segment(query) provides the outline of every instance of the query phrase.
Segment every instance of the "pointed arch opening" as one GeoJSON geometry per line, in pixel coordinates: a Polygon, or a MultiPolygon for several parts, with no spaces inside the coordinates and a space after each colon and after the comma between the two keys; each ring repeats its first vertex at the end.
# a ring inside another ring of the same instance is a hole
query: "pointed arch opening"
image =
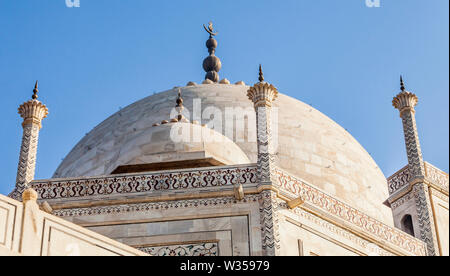
{"type": "Polygon", "coordinates": [[[407,233],[413,236],[415,236],[414,231],[414,226],[412,218],[412,216],[408,214],[404,216],[401,221],[402,230],[407,233]]]}

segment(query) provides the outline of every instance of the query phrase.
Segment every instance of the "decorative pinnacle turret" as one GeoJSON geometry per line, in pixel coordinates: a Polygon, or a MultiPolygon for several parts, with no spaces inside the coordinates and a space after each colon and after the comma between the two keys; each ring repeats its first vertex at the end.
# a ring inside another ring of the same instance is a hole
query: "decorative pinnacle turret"
{"type": "Polygon", "coordinates": [[[259,82],[252,87],[248,88],[247,94],[248,98],[253,102],[255,107],[266,106],[270,107],[275,100],[278,96],[278,91],[273,85],[268,83],[264,81],[264,77],[262,71],[262,67],[260,64],[259,69],[259,82]]]}
{"type": "Polygon", "coordinates": [[[36,81],[35,86],[33,90],[32,100],[33,98],[33,100],[37,100],[38,96],[37,93],[39,92],[38,87],[38,81],[36,81]]]}
{"type": "Polygon", "coordinates": [[[181,90],[179,87],[178,92],[178,96],[176,102],[177,103],[176,108],[178,112],[178,116],[180,120],[181,116],[183,115],[181,114],[184,108],[183,104],[182,93],[181,95],[181,90]]]}
{"type": "Polygon", "coordinates": [[[403,112],[409,110],[413,111],[414,113],[414,107],[417,105],[418,101],[418,97],[413,93],[406,90],[402,76],[400,76],[400,78],[401,92],[397,95],[394,98],[392,102],[393,106],[400,111],[400,116],[402,116],[403,112]]]}
{"type": "Polygon", "coordinates": [[[24,120],[22,125],[24,126],[30,124],[37,124],[41,128],[41,123],[43,119],[47,117],[48,113],[48,108],[44,104],[37,100],[38,96],[37,93],[39,92],[38,87],[38,81],[36,81],[35,86],[33,90],[32,100],[26,102],[19,106],[18,112],[24,120]]]}
{"type": "MultiPolygon", "coordinates": [[[[178,97],[177,95],[175,110],[177,111],[177,115],[174,117],[168,120],[163,120],[159,123],[154,123],[153,126],[154,127],[171,123],[176,123],[180,122],[185,123],[189,123],[189,121],[182,113],[184,109],[183,103],[184,101],[182,97],[181,87],[177,89],[178,93],[178,97]]],[[[175,90],[178,87],[174,87],[175,90]]]]}
{"type": "Polygon", "coordinates": [[[181,96],[181,90],[179,87],[178,92],[178,96],[176,102],[177,103],[176,107],[181,107],[183,104],[183,100],[181,96]]]}
{"type": "MultiPolygon", "coordinates": [[[[22,125],[23,129],[23,135],[19,159],[19,163],[17,172],[16,185],[15,189],[12,194],[14,198],[19,199],[21,194],[28,188],[28,184],[34,179],[36,160],[36,155],[38,143],[39,132],[42,126],[42,120],[48,116],[48,108],[41,102],[37,100],[38,96],[38,81],[36,81],[33,91],[32,99],[25,102],[18,107],[18,112],[23,119],[22,125]]],[[[24,193],[24,197],[23,200],[31,199],[32,190],[28,190],[28,193],[24,193]]]]}
{"type": "Polygon", "coordinates": [[[175,107],[178,114],[175,118],[170,121],[173,122],[181,122],[186,121],[183,115],[182,114],[183,109],[184,111],[183,101],[184,103],[182,96],[181,88],[178,88],[178,96],[176,100],[176,107],[175,107]]]}
{"type": "Polygon", "coordinates": [[[260,63],[259,68],[259,81],[262,82],[264,81],[264,75],[263,77],[262,67],[260,63]]]}

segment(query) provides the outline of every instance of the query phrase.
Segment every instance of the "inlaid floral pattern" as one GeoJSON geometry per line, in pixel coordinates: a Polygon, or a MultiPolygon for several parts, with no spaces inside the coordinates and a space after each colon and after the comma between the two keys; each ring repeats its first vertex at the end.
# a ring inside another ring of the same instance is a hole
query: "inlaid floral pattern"
{"type": "Polygon", "coordinates": [[[257,182],[256,169],[255,165],[247,167],[212,168],[193,171],[181,171],[158,173],[149,173],[125,175],[96,177],[72,179],[44,181],[35,182],[31,183],[32,188],[36,190],[40,199],[49,200],[63,198],[81,198],[93,196],[107,196],[117,194],[130,194],[157,191],[163,191],[195,189],[238,185],[253,184],[257,182]]]}
{"type": "Polygon", "coordinates": [[[137,248],[140,250],[151,255],[156,256],[218,256],[218,243],[210,242],[206,243],[184,244],[180,245],[158,246],[148,247],[143,247],[137,248]]]}

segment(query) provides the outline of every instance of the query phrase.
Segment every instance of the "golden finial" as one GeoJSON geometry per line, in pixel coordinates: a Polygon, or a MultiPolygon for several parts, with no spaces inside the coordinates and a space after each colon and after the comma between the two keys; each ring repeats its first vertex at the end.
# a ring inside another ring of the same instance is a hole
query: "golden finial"
{"type": "Polygon", "coordinates": [[[264,81],[264,75],[263,77],[262,67],[260,63],[259,68],[259,81],[262,82],[264,81]]]}
{"type": "Polygon", "coordinates": [[[38,87],[38,81],[36,81],[35,86],[33,90],[33,92],[32,99],[36,100],[38,97],[37,93],[39,92],[38,87]]]}

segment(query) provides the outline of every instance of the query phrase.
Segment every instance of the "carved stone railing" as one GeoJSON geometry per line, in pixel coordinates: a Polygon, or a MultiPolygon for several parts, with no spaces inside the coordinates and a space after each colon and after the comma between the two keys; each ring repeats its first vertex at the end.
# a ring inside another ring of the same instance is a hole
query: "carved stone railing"
{"type": "Polygon", "coordinates": [[[31,182],[31,187],[37,191],[39,199],[44,200],[69,199],[81,199],[91,197],[98,197],[116,195],[128,196],[129,195],[145,193],[147,194],[164,192],[201,189],[236,185],[243,184],[254,184],[257,182],[256,171],[256,166],[247,166],[216,167],[197,169],[158,172],[134,174],[127,174],[80,178],[42,180],[31,182]]]}
{"type": "Polygon", "coordinates": [[[152,246],[138,247],[138,249],[150,255],[155,256],[218,256],[219,250],[218,251],[219,245],[217,242],[200,242],[202,243],[182,244],[174,245],[152,246]]]}
{"type": "Polygon", "coordinates": [[[277,169],[276,175],[278,180],[278,185],[285,191],[297,197],[301,197],[303,201],[322,211],[346,222],[365,233],[370,234],[381,240],[394,245],[415,255],[426,255],[426,248],[423,242],[399,230],[384,224],[352,207],[329,195],[284,171],[277,169]]]}
{"type": "Polygon", "coordinates": [[[389,194],[390,195],[391,195],[405,186],[409,185],[409,182],[411,177],[408,165],[403,168],[391,176],[387,179],[389,194]]]}
{"type": "MultiPolygon", "coordinates": [[[[449,175],[441,170],[426,162],[425,163],[425,171],[426,175],[425,176],[428,181],[434,184],[444,190],[448,192],[449,190],[449,175]]],[[[403,168],[388,178],[387,179],[389,194],[391,195],[402,188],[408,185],[410,181],[411,177],[409,170],[408,165],[403,168]]]]}
{"type": "Polygon", "coordinates": [[[425,164],[426,178],[431,182],[440,187],[444,190],[448,192],[449,190],[449,175],[427,162],[425,162],[425,164]]]}

